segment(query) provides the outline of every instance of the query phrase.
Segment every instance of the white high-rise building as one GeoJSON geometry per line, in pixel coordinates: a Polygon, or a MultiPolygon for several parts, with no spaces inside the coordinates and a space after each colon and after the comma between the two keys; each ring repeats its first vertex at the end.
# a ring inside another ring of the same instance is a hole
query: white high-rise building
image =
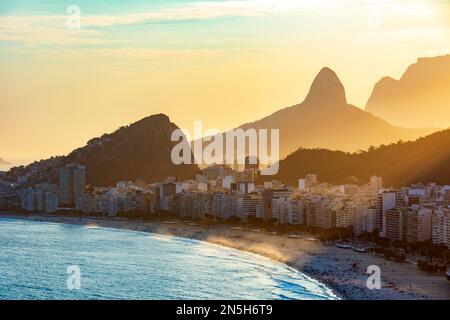
{"type": "Polygon", "coordinates": [[[212,209],[213,213],[217,218],[225,220],[229,218],[233,215],[234,215],[233,209],[236,208],[236,203],[233,204],[234,196],[230,194],[225,193],[221,193],[217,192],[219,193],[214,193],[212,201],[212,209]]]}
{"type": "Polygon", "coordinates": [[[377,227],[377,208],[375,207],[370,207],[365,210],[366,219],[366,231],[369,232],[373,232],[377,227]]]}
{"type": "MultiPolygon", "coordinates": [[[[30,187],[24,190],[21,196],[21,208],[27,211],[32,212],[39,212],[46,211],[46,196],[45,198],[46,192],[43,191],[45,190],[39,189],[34,189],[30,187]]],[[[57,210],[55,210],[51,212],[55,212],[57,210]]],[[[50,193],[52,192],[47,192],[50,193]]]]}
{"type": "Polygon", "coordinates": [[[311,226],[319,227],[323,229],[327,229],[329,228],[336,227],[336,211],[333,209],[329,199],[321,197],[321,198],[315,199],[311,201],[307,202],[306,209],[306,225],[311,226]]]}
{"type": "Polygon", "coordinates": [[[353,230],[356,235],[366,232],[370,233],[374,231],[376,228],[377,207],[366,207],[362,205],[357,208],[356,213],[355,226],[354,224],[353,230]]]}
{"type": "Polygon", "coordinates": [[[52,192],[48,191],[47,191],[44,196],[45,200],[45,212],[48,213],[53,213],[57,211],[58,209],[58,198],[56,194],[52,192]]]}
{"type": "Polygon", "coordinates": [[[241,210],[238,214],[238,215],[242,220],[246,220],[249,216],[256,216],[257,212],[257,208],[262,204],[262,199],[261,195],[252,194],[250,195],[246,195],[242,197],[242,205],[241,210]]]}
{"type": "Polygon", "coordinates": [[[396,207],[397,195],[398,194],[394,191],[391,191],[387,192],[383,192],[379,194],[378,199],[377,225],[377,229],[378,229],[381,237],[386,237],[386,213],[387,211],[396,207]]]}
{"type": "Polygon", "coordinates": [[[446,245],[450,250],[450,210],[443,208],[439,208],[434,218],[432,230],[432,239],[433,243],[437,244],[441,244],[446,245]]]}
{"type": "Polygon", "coordinates": [[[305,223],[305,205],[304,201],[292,199],[288,201],[288,220],[289,224],[300,225],[304,225],[305,223]]]}
{"type": "Polygon", "coordinates": [[[393,208],[386,211],[385,216],[386,222],[385,237],[389,239],[394,240],[402,241],[403,239],[403,215],[402,211],[398,208],[393,208]]]}
{"type": "Polygon", "coordinates": [[[35,210],[35,200],[34,190],[31,188],[27,188],[29,189],[24,190],[21,197],[21,208],[27,211],[31,212],[35,210]]]}
{"type": "Polygon", "coordinates": [[[119,205],[120,201],[119,197],[117,193],[111,190],[106,193],[101,195],[101,211],[111,216],[117,215],[116,214],[120,211],[120,207],[119,205]]]}
{"type": "Polygon", "coordinates": [[[298,182],[298,187],[301,192],[303,192],[307,191],[306,180],[304,179],[299,179],[298,182]]]}
{"type": "Polygon", "coordinates": [[[343,200],[334,200],[333,208],[336,213],[336,227],[344,227],[355,226],[356,222],[357,205],[356,204],[352,202],[348,203],[344,206],[343,200]]]}
{"type": "Polygon", "coordinates": [[[432,216],[433,210],[428,208],[410,208],[406,215],[406,237],[405,237],[408,242],[415,242],[428,240],[432,238],[432,216]]]}

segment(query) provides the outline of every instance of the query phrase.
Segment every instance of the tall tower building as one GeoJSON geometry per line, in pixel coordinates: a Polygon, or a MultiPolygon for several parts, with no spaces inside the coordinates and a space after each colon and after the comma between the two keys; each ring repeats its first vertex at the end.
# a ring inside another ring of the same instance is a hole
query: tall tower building
{"type": "Polygon", "coordinates": [[[154,207],[158,210],[163,210],[170,211],[171,208],[170,203],[170,198],[174,196],[177,192],[177,186],[175,183],[170,182],[166,183],[163,183],[155,187],[155,202],[156,206],[154,207]]]}
{"type": "Polygon", "coordinates": [[[85,197],[86,180],[86,171],[85,166],[77,166],[73,167],[72,171],[73,179],[73,200],[74,204],[78,199],[85,197]]]}
{"type": "Polygon", "coordinates": [[[265,222],[273,217],[273,191],[271,190],[265,190],[263,193],[262,197],[263,205],[262,203],[263,211],[262,209],[263,214],[262,217],[265,222]]]}
{"type": "Polygon", "coordinates": [[[387,192],[383,192],[378,195],[377,213],[377,217],[376,224],[378,230],[381,237],[386,237],[386,213],[387,211],[396,207],[397,193],[394,191],[387,192]]]}
{"type": "Polygon", "coordinates": [[[72,194],[73,194],[72,170],[68,167],[63,167],[59,169],[59,192],[60,204],[65,206],[69,205],[74,202],[72,194]]]}
{"type": "Polygon", "coordinates": [[[395,208],[387,210],[386,215],[386,226],[385,237],[389,239],[394,240],[402,241],[403,239],[403,231],[404,227],[403,222],[403,214],[401,209],[397,208],[395,208]]]}
{"type": "Polygon", "coordinates": [[[60,201],[61,205],[66,206],[74,206],[77,200],[84,197],[85,193],[86,181],[86,170],[84,165],[67,165],[59,169],[59,193],[60,201]]]}

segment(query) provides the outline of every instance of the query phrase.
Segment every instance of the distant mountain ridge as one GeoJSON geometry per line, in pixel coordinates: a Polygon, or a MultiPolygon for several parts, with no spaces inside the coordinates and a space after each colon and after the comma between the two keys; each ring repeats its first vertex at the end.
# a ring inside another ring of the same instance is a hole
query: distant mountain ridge
{"type": "Polygon", "coordinates": [[[418,58],[417,63],[410,65],[400,79],[396,80],[390,77],[384,77],[375,85],[372,93],[366,105],[365,110],[394,124],[402,126],[415,127],[439,127],[444,129],[450,127],[450,55],[428,58],[418,58]]]}
{"type": "MultiPolygon", "coordinates": [[[[300,150],[318,148],[333,159],[336,155],[365,149],[402,140],[412,140],[435,131],[435,129],[411,129],[394,126],[368,112],[347,103],[345,88],[334,71],[325,66],[316,76],[305,99],[302,103],[279,110],[266,117],[238,127],[244,129],[280,129],[280,159],[300,150]],[[342,150],[335,154],[332,150],[342,150]]],[[[178,128],[165,114],[160,114],[147,117],[128,126],[123,127],[110,134],[106,134],[101,137],[92,139],[83,147],[75,150],[66,156],[61,156],[39,161],[25,167],[12,168],[7,175],[13,179],[28,174],[30,183],[49,181],[57,182],[59,168],[67,163],[79,163],[87,166],[87,183],[98,186],[110,186],[121,180],[133,180],[141,178],[148,182],[162,181],[168,176],[174,176],[183,179],[192,178],[201,171],[197,165],[174,165],[170,157],[173,146],[178,143],[170,140],[173,131],[178,128]]],[[[337,173],[332,179],[341,179],[337,173]]]]}
{"type": "Polygon", "coordinates": [[[12,164],[2,158],[0,158],[0,165],[9,165],[12,164]]]}
{"type": "Polygon", "coordinates": [[[162,181],[169,176],[176,177],[180,179],[189,179],[195,177],[195,174],[201,172],[197,165],[190,165],[186,164],[176,165],[171,161],[171,153],[173,146],[179,142],[171,142],[171,133],[178,128],[165,114],[158,114],[147,117],[127,126],[122,127],[114,132],[90,140],[86,146],[77,149],[66,156],[56,157],[34,163],[24,168],[13,168],[10,173],[17,175],[23,172],[32,172],[30,179],[34,182],[49,180],[57,183],[58,175],[58,168],[67,163],[78,163],[86,166],[87,176],[87,183],[96,186],[113,186],[117,181],[143,179],[148,183],[162,181]],[[40,168],[33,171],[33,167],[40,168]]]}
{"type": "Polygon", "coordinates": [[[274,176],[261,176],[260,182],[276,179],[289,184],[298,185],[298,179],[309,173],[316,173],[320,181],[339,184],[350,183],[362,184],[367,182],[372,175],[382,176],[383,184],[387,186],[404,186],[419,182],[426,183],[434,182],[442,184],[450,184],[450,128],[413,141],[394,143],[386,146],[382,146],[358,153],[348,153],[323,149],[299,149],[280,162],[280,169],[278,174],[274,176]]]}
{"type": "Polygon", "coordinates": [[[282,109],[260,120],[243,125],[239,128],[246,129],[252,128],[257,129],[280,129],[280,159],[300,148],[322,148],[346,151],[353,151],[401,140],[411,140],[432,133],[435,129],[409,129],[394,126],[383,120],[361,109],[347,103],[344,87],[335,72],[325,66],[318,74],[314,80],[307,96],[302,103],[282,109]]]}

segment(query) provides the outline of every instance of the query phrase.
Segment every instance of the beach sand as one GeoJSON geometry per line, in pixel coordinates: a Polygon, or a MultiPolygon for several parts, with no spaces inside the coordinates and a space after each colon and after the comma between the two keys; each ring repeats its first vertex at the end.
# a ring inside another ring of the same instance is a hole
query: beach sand
{"type": "Polygon", "coordinates": [[[319,242],[298,238],[290,238],[286,236],[275,235],[238,228],[197,226],[179,222],[166,223],[162,222],[147,222],[109,218],[95,218],[37,215],[8,215],[2,214],[0,217],[7,217],[59,223],[64,223],[124,229],[162,234],[199,240],[254,253],[285,263],[294,268],[329,286],[340,296],[346,299],[368,300],[413,299],[450,299],[450,283],[444,276],[429,274],[419,270],[415,265],[408,263],[399,263],[375,256],[369,253],[359,253],[349,249],[343,249],[332,246],[326,246],[319,242]],[[366,284],[368,278],[367,267],[375,264],[381,271],[381,289],[369,289],[366,284]]]}

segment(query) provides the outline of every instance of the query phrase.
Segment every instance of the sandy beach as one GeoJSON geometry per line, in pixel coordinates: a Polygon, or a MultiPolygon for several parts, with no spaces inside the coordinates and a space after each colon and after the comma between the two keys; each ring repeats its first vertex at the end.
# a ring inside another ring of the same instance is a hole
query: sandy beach
{"type": "Polygon", "coordinates": [[[239,228],[217,227],[211,227],[207,228],[181,222],[147,222],[109,218],[96,218],[40,215],[20,215],[2,214],[0,217],[27,219],[50,222],[74,224],[125,229],[189,238],[208,242],[258,254],[289,265],[306,274],[326,284],[340,296],[346,299],[378,300],[403,299],[450,299],[450,282],[443,276],[428,274],[417,269],[415,265],[408,263],[399,263],[381,258],[368,253],[359,253],[349,249],[343,249],[332,246],[326,246],[319,242],[298,238],[292,238],[239,228]],[[379,266],[381,271],[381,289],[368,289],[366,283],[368,276],[366,268],[371,265],[379,266]]]}

